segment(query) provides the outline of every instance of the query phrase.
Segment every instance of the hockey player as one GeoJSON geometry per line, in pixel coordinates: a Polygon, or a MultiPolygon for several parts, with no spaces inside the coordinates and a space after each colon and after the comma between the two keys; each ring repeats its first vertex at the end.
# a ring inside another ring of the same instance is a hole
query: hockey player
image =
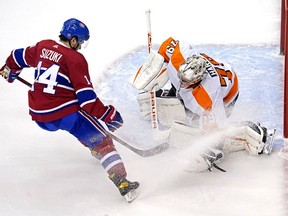
{"type": "Polygon", "coordinates": [[[126,177],[127,173],[122,160],[114,145],[112,140],[107,130],[114,131],[122,126],[123,122],[121,115],[112,105],[104,105],[95,92],[91,81],[88,69],[88,64],[84,56],[77,51],[88,42],[90,36],[88,28],[84,23],[77,19],[72,18],[65,21],[59,35],[59,42],[52,40],[43,40],[37,43],[33,46],[13,50],[7,59],[5,64],[1,69],[0,73],[8,82],[12,83],[20,75],[22,68],[35,67],[34,83],[28,93],[29,105],[29,112],[33,120],[43,129],[49,131],[65,130],[78,139],[84,146],[89,148],[93,156],[99,160],[109,177],[119,190],[121,195],[129,202],[136,198],[139,183],[128,181],[126,177]]]}
{"type": "MultiPolygon", "coordinates": [[[[230,65],[218,62],[205,54],[201,53],[196,55],[189,44],[184,42],[180,42],[170,37],[161,44],[157,54],[151,54],[154,55],[160,55],[160,59],[162,58],[164,62],[160,62],[161,66],[161,72],[165,70],[165,73],[161,74],[160,78],[165,77],[166,79],[158,88],[157,96],[172,96],[180,98],[184,105],[186,110],[192,114],[192,118],[193,120],[196,116],[199,121],[199,127],[205,129],[222,128],[227,126],[228,124],[227,118],[231,113],[239,94],[238,85],[238,79],[236,74],[230,65]],[[169,92],[160,89],[168,80],[172,83],[172,87],[169,92]]],[[[140,106],[142,108],[141,100],[148,96],[150,95],[144,93],[138,97],[140,106]]],[[[150,82],[159,82],[157,79],[150,82]]],[[[146,112],[145,108],[143,108],[142,112],[146,112]]],[[[152,59],[155,61],[156,57],[152,59]]]]}
{"type": "MultiPolygon", "coordinates": [[[[166,122],[165,126],[171,126],[170,140],[175,136],[180,137],[187,136],[187,131],[191,132],[191,141],[195,133],[208,134],[213,131],[221,129],[225,129],[229,127],[228,118],[232,112],[235,104],[239,95],[238,82],[237,74],[229,64],[217,61],[204,53],[195,53],[192,49],[191,45],[183,41],[179,41],[170,37],[160,45],[157,53],[153,52],[150,53],[147,60],[140,68],[133,79],[132,85],[142,91],[138,96],[138,100],[142,117],[149,116],[150,111],[149,98],[152,85],[157,95],[162,97],[157,100],[159,122],[166,122]],[[169,80],[173,87],[168,92],[161,89],[169,80]],[[171,96],[179,99],[177,104],[177,99],[171,102],[171,96]],[[171,118],[172,121],[167,122],[167,118],[171,118]],[[183,123],[179,124],[179,120],[183,123]],[[163,115],[166,120],[163,120],[163,115]]],[[[200,170],[211,169],[219,159],[223,157],[223,151],[228,152],[242,150],[246,149],[251,155],[257,155],[263,152],[266,147],[266,153],[271,146],[271,140],[267,133],[267,129],[248,121],[240,124],[226,137],[217,144],[217,149],[210,149],[202,154],[202,165],[201,160],[197,159],[200,166],[200,170]]]]}

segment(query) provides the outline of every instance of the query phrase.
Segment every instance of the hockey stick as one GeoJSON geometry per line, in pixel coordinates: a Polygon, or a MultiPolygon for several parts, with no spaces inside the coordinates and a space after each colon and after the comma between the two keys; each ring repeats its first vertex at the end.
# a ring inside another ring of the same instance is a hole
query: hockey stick
{"type": "MultiPolygon", "coordinates": [[[[32,84],[22,78],[18,76],[17,79],[17,80],[21,82],[27,86],[31,88],[32,86],[32,84]]],[[[0,73],[1,76],[3,76],[2,71],[0,73]]],[[[4,78],[6,79],[5,76],[4,78]]]]}
{"type": "MultiPolygon", "coordinates": [[[[150,99],[151,119],[152,128],[153,132],[153,138],[158,141],[167,139],[168,135],[169,137],[170,129],[162,131],[159,130],[158,119],[157,107],[156,98],[156,94],[155,90],[158,84],[155,84],[151,89],[149,93],[150,99]]],[[[152,42],[151,23],[151,17],[150,19],[151,10],[149,9],[145,11],[146,15],[147,28],[148,42],[148,50],[149,54],[152,48],[152,42]]]]}
{"type": "MultiPolygon", "coordinates": [[[[150,95],[150,101],[151,113],[151,117],[152,129],[155,130],[153,131],[158,130],[158,120],[156,104],[156,95],[155,90],[154,90],[156,86],[153,86],[149,93],[150,95]]],[[[151,21],[150,16],[151,10],[149,9],[145,11],[146,15],[147,28],[148,44],[148,52],[150,53],[152,46],[152,42],[151,25],[151,21]]]]}
{"type": "Polygon", "coordinates": [[[152,46],[152,41],[151,26],[151,21],[150,16],[151,10],[149,9],[145,11],[146,15],[147,28],[148,38],[148,52],[150,53],[152,46]]]}
{"type": "Polygon", "coordinates": [[[155,155],[160,153],[168,149],[169,148],[169,144],[166,142],[163,143],[150,149],[138,149],[132,146],[132,145],[120,138],[111,133],[109,133],[112,138],[116,141],[129,149],[135,153],[143,157],[147,157],[155,155]]]}
{"type": "MultiPolygon", "coordinates": [[[[153,148],[149,149],[138,149],[134,147],[130,144],[122,139],[113,134],[109,132],[108,132],[111,137],[116,141],[121,144],[135,153],[143,157],[147,157],[155,155],[160,153],[166,150],[169,146],[169,144],[167,143],[163,143],[153,148]]],[[[31,88],[32,86],[33,85],[24,79],[18,76],[17,79],[18,80],[27,86],[31,88]]]]}
{"type": "Polygon", "coordinates": [[[21,82],[27,86],[31,88],[32,86],[32,84],[22,78],[18,76],[17,79],[17,80],[21,82]]]}

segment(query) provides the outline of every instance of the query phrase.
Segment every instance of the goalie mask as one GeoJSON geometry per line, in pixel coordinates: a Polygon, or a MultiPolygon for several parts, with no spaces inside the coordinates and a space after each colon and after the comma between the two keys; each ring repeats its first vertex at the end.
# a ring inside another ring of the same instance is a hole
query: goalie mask
{"type": "Polygon", "coordinates": [[[190,57],[187,58],[186,61],[181,64],[178,71],[178,76],[180,80],[181,86],[183,88],[187,88],[194,84],[198,83],[199,82],[204,79],[204,78],[207,74],[206,69],[206,61],[200,56],[194,54],[190,57]]]}

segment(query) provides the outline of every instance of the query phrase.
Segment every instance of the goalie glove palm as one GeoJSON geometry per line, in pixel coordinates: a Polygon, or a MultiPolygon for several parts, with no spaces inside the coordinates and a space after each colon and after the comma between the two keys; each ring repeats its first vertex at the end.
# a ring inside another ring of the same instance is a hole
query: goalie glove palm
{"type": "Polygon", "coordinates": [[[120,114],[112,105],[108,105],[106,111],[100,119],[105,122],[105,123],[110,131],[113,132],[119,128],[123,125],[123,120],[120,114]]]}

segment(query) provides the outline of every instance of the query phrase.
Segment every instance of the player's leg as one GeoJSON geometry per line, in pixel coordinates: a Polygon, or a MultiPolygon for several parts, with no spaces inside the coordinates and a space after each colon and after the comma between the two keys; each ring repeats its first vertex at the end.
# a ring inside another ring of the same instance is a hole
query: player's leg
{"type": "Polygon", "coordinates": [[[108,174],[109,177],[119,190],[121,195],[125,197],[128,201],[133,201],[128,199],[132,197],[126,197],[137,188],[139,187],[139,182],[131,182],[126,179],[127,173],[123,161],[115,147],[111,138],[105,129],[98,120],[94,117],[83,111],[79,111],[61,119],[56,121],[43,123],[37,122],[38,125],[42,128],[49,131],[55,131],[59,129],[67,131],[79,140],[84,146],[89,148],[93,156],[98,159],[105,170],[108,174]]]}

